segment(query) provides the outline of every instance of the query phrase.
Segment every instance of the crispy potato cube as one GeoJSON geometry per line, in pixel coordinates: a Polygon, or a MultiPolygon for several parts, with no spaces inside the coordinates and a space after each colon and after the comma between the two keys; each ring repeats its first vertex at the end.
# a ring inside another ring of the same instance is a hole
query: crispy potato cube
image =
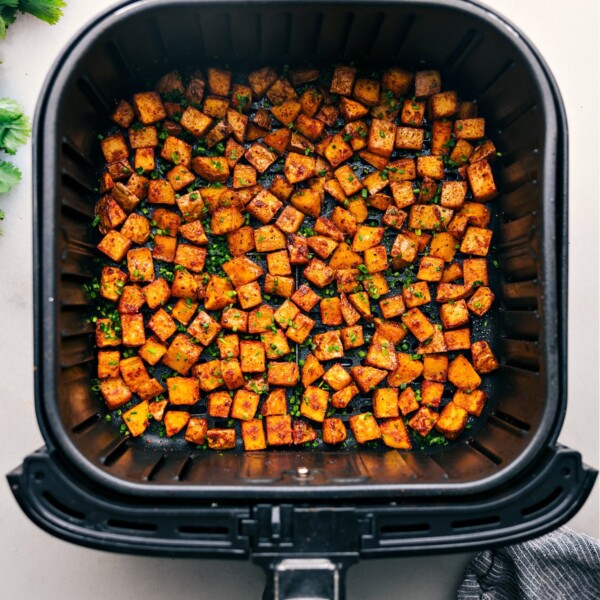
{"type": "Polygon", "coordinates": [[[458,98],[456,92],[452,91],[445,91],[447,92],[442,92],[432,95],[429,99],[429,107],[432,119],[440,119],[452,117],[458,112],[458,98]]]}
{"type": "Polygon", "coordinates": [[[374,247],[366,249],[364,252],[364,263],[369,273],[379,273],[388,269],[389,267],[386,248],[382,244],[374,247]]]}
{"type": "Polygon", "coordinates": [[[419,127],[422,125],[425,114],[426,105],[423,101],[406,99],[403,104],[400,119],[403,124],[415,127],[419,127]]]}
{"type": "Polygon", "coordinates": [[[277,73],[270,67],[265,67],[253,72],[248,75],[248,81],[254,96],[258,98],[262,98],[268,89],[277,79],[277,73]]]}
{"type": "Polygon", "coordinates": [[[487,260],[483,258],[474,258],[470,259],[464,259],[463,264],[463,277],[465,285],[476,287],[488,285],[488,279],[487,260]]]}
{"type": "Polygon", "coordinates": [[[137,244],[145,244],[150,236],[150,225],[148,219],[136,213],[133,213],[128,216],[121,229],[121,234],[137,244]]]}
{"type": "Polygon", "coordinates": [[[444,407],[436,424],[435,428],[439,431],[446,437],[451,440],[455,439],[463,430],[467,424],[468,412],[463,408],[459,406],[454,402],[451,402],[444,407]]]}
{"type": "Polygon", "coordinates": [[[373,390],[387,376],[387,371],[367,366],[355,366],[350,369],[351,374],[361,391],[366,394],[373,390]]]}
{"type": "Polygon", "coordinates": [[[362,346],[364,344],[363,329],[361,325],[354,325],[356,326],[351,326],[341,329],[340,335],[342,340],[343,346],[345,350],[348,350],[362,346]]]}
{"type": "Polygon", "coordinates": [[[368,249],[378,245],[382,240],[385,230],[383,227],[374,227],[359,225],[353,237],[352,246],[352,250],[356,252],[363,252],[368,249]]]}
{"type": "Polygon", "coordinates": [[[473,292],[472,287],[464,285],[447,283],[439,283],[436,294],[436,302],[441,303],[460,300],[469,297],[473,292]]]}
{"type": "Polygon", "coordinates": [[[283,388],[278,388],[271,391],[261,406],[260,413],[263,416],[268,416],[283,415],[287,413],[287,407],[286,390],[283,388]]]}
{"type": "Polygon", "coordinates": [[[397,344],[405,338],[407,334],[407,332],[402,323],[396,321],[384,320],[377,318],[374,319],[376,332],[378,332],[384,337],[390,340],[393,344],[397,344]]]}
{"type": "Polygon", "coordinates": [[[399,181],[397,182],[391,182],[390,187],[392,192],[392,196],[395,204],[398,209],[402,209],[412,205],[416,202],[416,199],[411,181],[399,181]]]}
{"type": "Polygon", "coordinates": [[[117,268],[106,266],[108,267],[103,267],[99,284],[100,295],[106,299],[115,302],[119,300],[123,291],[125,283],[128,278],[124,272],[117,268]]]}
{"type": "Polygon", "coordinates": [[[285,102],[285,101],[297,98],[297,95],[291,83],[284,77],[279,77],[270,87],[267,92],[267,97],[273,105],[279,105],[285,102]]]}
{"type": "Polygon", "coordinates": [[[132,397],[132,393],[120,376],[102,379],[99,383],[100,392],[107,406],[108,410],[114,410],[130,401],[132,397]]]}
{"type": "Polygon", "coordinates": [[[307,243],[309,247],[319,258],[326,259],[334,252],[338,245],[338,243],[330,238],[319,235],[308,237],[307,243]]]}
{"type": "MultiPolygon", "coordinates": [[[[494,144],[491,140],[486,140],[478,145],[474,150],[471,145],[471,153],[468,159],[470,163],[474,163],[484,159],[487,160],[492,161],[496,158],[497,154],[496,148],[494,144]]],[[[469,143],[464,140],[459,140],[467,144],[469,143]]]]}
{"type": "Polygon", "coordinates": [[[121,335],[122,339],[122,344],[128,347],[142,346],[146,341],[145,337],[143,314],[122,314],[120,318],[122,331],[121,335]]]}
{"type": "Polygon", "coordinates": [[[403,288],[403,298],[408,309],[413,308],[418,306],[425,305],[432,301],[428,285],[425,281],[421,281],[419,282],[411,283],[403,288]]]}
{"type": "Polygon", "coordinates": [[[290,415],[276,415],[272,416],[267,416],[266,421],[267,441],[270,446],[275,446],[288,445],[293,443],[292,427],[290,415]]]}
{"type": "Polygon", "coordinates": [[[117,349],[113,351],[98,351],[97,358],[98,362],[97,373],[99,379],[103,379],[113,377],[119,377],[120,373],[119,367],[120,353],[117,349]]]}
{"type": "Polygon", "coordinates": [[[123,133],[117,133],[103,139],[100,144],[102,152],[107,163],[110,163],[118,161],[122,159],[127,159],[129,155],[129,149],[123,133]]]}
{"type": "Polygon", "coordinates": [[[421,375],[423,371],[423,363],[417,359],[413,359],[411,354],[401,352],[397,354],[398,365],[395,371],[389,374],[388,379],[388,384],[393,387],[397,387],[403,384],[408,384],[421,375]]]}
{"type": "Polygon", "coordinates": [[[382,85],[385,90],[390,90],[393,94],[395,98],[407,94],[413,79],[413,74],[397,67],[392,67],[384,72],[382,76],[382,85]]]}
{"type": "Polygon", "coordinates": [[[319,422],[323,422],[324,421],[329,402],[329,392],[321,388],[312,386],[308,386],[305,390],[301,402],[300,409],[301,415],[309,419],[319,422]]]}
{"type": "Polygon", "coordinates": [[[260,394],[241,389],[236,392],[234,397],[230,415],[231,417],[245,421],[253,419],[257,411],[260,398],[260,394]]]}
{"type": "Polygon", "coordinates": [[[368,147],[369,151],[375,154],[386,158],[390,157],[394,149],[396,134],[396,126],[392,123],[386,120],[378,119],[372,119],[368,137],[368,147]]]}
{"type": "Polygon", "coordinates": [[[478,227],[485,228],[489,224],[491,217],[490,210],[484,205],[478,202],[465,202],[459,214],[465,215],[468,219],[468,224],[478,227]]]}
{"type": "Polygon", "coordinates": [[[351,384],[333,394],[331,398],[331,403],[332,407],[339,409],[343,409],[347,407],[353,398],[359,394],[359,389],[353,384],[351,384]]]}
{"type": "Polygon", "coordinates": [[[268,191],[263,189],[256,195],[246,207],[249,213],[262,223],[266,224],[270,222],[283,205],[281,201],[268,191]]]}
{"type": "Polygon", "coordinates": [[[339,297],[331,297],[329,298],[325,298],[321,300],[320,305],[321,320],[323,325],[332,326],[337,326],[341,325],[343,321],[341,307],[341,302],[339,297]]]}
{"type": "Polygon", "coordinates": [[[321,299],[308,285],[304,284],[303,283],[293,295],[291,299],[299,307],[309,313],[321,299]]]}
{"type": "Polygon", "coordinates": [[[421,385],[421,404],[433,408],[437,408],[441,402],[444,389],[443,383],[428,381],[430,380],[425,380],[421,385]]]}
{"type": "Polygon", "coordinates": [[[203,311],[199,311],[194,320],[187,329],[187,333],[198,341],[202,345],[207,346],[211,344],[221,329],[221,326],[207,313],[203,311]]]}
{"type": "Polygon", "coordinates": [[[423,405],[414,416],[409,420],[409,426],[423,437],[427,436],[431,431],[439,419],[438,413],[423,405]]]}
{"type": "Polygon", "coordinates": [[[269,331],[261,334],[261,340],[264,345],[268,359],[276,359],[286,355],[291,352],[285,333],[281,330],[277,328],[276,332],[269,331]]]}
{"type": "Polygon", "coordinates": [[[491,307],[495,297],[492,291],[487,287],[482,286],[478,288],[469,300],[467,304],[469,310],[473,313],[480,317],[487,313],[491,307]]]}
{"type": "Polygon", "coordinates": [[[333,282],[335,278],[335,273],[333,269],[318,259],[313,259],[303,271],[303,276],[309,281],[318,287],[322,288],[333,282]]]}
{"type": "Polygon", "coordinates": [[[368,106],[372,107],[377,105],[379,101],[380,89],[380,82],[374,79],[358,78],[354,86],[353,96],[356,100],[368,106]]]}
{"type": "Polygon", "coordinates": [[[302,107],[302,114],[303,114],[311,118],[315,116],[323,100],[323,94],[319,88],[310,86],[306,88],[306,89],[301,95],[299,99],[302,107]]]}
{"type": "Polygon", "coordinates": [[[267,294],[274,294],[282,297],[289,298],[294,294],[295,286],[295,281],[293,277],[274,276],[270,274],[265,275],[264,290],[267,294]]]}
{"type": "Polygon", "coordinates": [[[233,172],[233,189],[237,189],[250,187],[256,185],[256,170],[252,166],[239,163],[235,165],[233,172]]]}
{"type": "Polygon", "coordinates": [[[353,156],[353,148],[345,141],[343,136],[338,133],[331,138],[325,149],[324,156],[334,169],[353,156]]]}
{"type": "Polygon", "coordinates": [[[371,413],[361,413],[361,414],[350,417],[349,422],[351,429],[357,442],[361,444],[381,438],[381,432],[377,422],[371,413]]]}
{"type": "Polygon", "coordinates": [[[94,211],[96,218],[99,218],[99,230],[103,233],[111,229],[115,229],[126,220],[126,213],[115,199],[109,195],[106,195],[97,203],[94,211]]]}
{"type": "Polygon", "coordinates": [[[196,137],[203,137],[208,131],[213,122],[211,118],[192,106],[188,106],[181,116],[180,123],[183,128],[196,137]]]}
{"type": "Polygon", "coordinates": [[[167,116],[164,106],[157,92],[144,92],[133,95],[133,108],[140,122],[145,125],[153,124],[166,118],[167,116]]]}
{"type": "Polygon", "coordinates": [[[416,337],[419,342],[423,342],[434,334],[435,329],[430,320],[417,308],[412,308],[402,316],[402,321],[411,332],[416,337]]]}
{"type": "Polygon", "coordinates": [[[467,119],[457,119],[454,124],[454,134],[457,139],[476,140],[483,138],[485,135],[485,119],[481,118],[471,118],[467,119]]]}
{"type": "Polygon", "coordinates": [[[153,148],[159,145],[158,133],[156,127],[152,126],[145,127],[139,126],[141,127],[133,127],[128,131],[129,143],[132,149],[153,148]]]}
{"type": "Polygon", "coordinates": [[[493,173],[488,161],[484,159],[469,165],[467,169],[467,175],[474,199],[479,202],[488,202],[497,196],[498,192],[494,179],[493,173]]]}
{"type": "Polygon", "coordinates": [[[240,354],[239,341],[239,337],[234,334],[230,334],[232,335],[227,335],[217,338],[217,344],[220,354],[221,359],[238,358],[240,354]]]}
{"type": "Polygon", "coordinates": [[[222,157],[211,157],[195,156],[192,161],[193,170],[199,175],[210,182],[226,182],[230,174],[229,166],[226,160],[222,157]]]}
{"type": "Polygon", "coordinates": [[[418,245],[409,237],[401,233],[396,238],[393,244],[390,254],[391,255],[394,268],[401,268],[407,266],[413,262],[416,258],[418,250],[418,245]]]}
{"type": "Polygon", "coordinates": [[[429,177],[435,180],[440,180],[444,178],[444,164],[441,158],[442,157],[430,155],[431,156],[421,156],[417,157],[417,173],[418,177],[429,177]]]}
{"type": "Polygon", "coordinates": [[[351,96],[357,72],[355,67],[341,65],[336,67],[333,74],[330,89],[331,94],[338,94],[342,96],[351,96]]]}
{"type": "Polygon", "coordinates": [[[324,368],[318,359],[312,354],[308,354],[305,360],[302,371],[302,383],[304,387],[307,387],[322,376],[324,373],[324,368]]]}
{"type": "Polygon", "coordinates": [[[300,375],[298,366],[296,363],[284,362],[270,362],[268,365],[268,374],[267,381],[269,385],[288,387],[293,387],[298,383],[300,375]]]}
{"type": "Polygon", "coordinates": [[[360,290],[360,279],[359,281],[360,271],[357,269],[352,268],[348,269],[336,269],[336,283],[338,292],[354,292],[360,290]]]}
{"type": "Polygon", "coordinates": [[[129,103],[124,100],[119,100],[112,113],[110,117],[116,124],[123,128],[129,127],[133,121],[135,117],[134,113],[133,108],[129,103]]]}
{"type": "Polygon", "coordinates": [[[156,397],[164,392],[164,388],[155,378],[151,378],[142,383],[138,389],[137,392],[141,400],[150,400],[156,397]]]}
{"type": "Polygon", "coordinates": [[[224,383],[221,368],[221,361],[217,360],[213,360],[208,362],[195,365],[192,370],[193,375],[199,380],[200,389],[205,392],[209,392],[221,387],[224,383]]]}
{"type": "Polygon", "coordinates": [[[446,156],[450,153],[450,148],[452,141],[452,122],[448,121],[434,121],[432,126],[431,141],[431,154],[437,157],[446,156]]]}
{"type": "Polygon", "coordinates": [[[157,278],[149,284],[143,289],[143,294],[148,307],[152,310],[164,305],[169,300],[171,291],[167,281],[161,278],[157,278]]]}
{"type": "Polygon", "coordinates": [[[177,246],[177,239],[171,236],[157,235],[154,236],[154,244],[152,250],[152,257],[155,259],[167,262],[174,262],[177,246]]]}
{"type": "Polygon", "coordinates": [[[399,395],[398,400],[398,407],[403,416],[413,412],[419,408],[419,403],[417,400],[414,390],[410,387],[406,387],[399,395]]]}
{"type": "Polygon", "coordinates": [[[201,348],[192,342],[187,335],[178,334],[172,342],[162,360],[163,364],[182,375],[186,375],[199,358],[201,353],[201,348]]]}
{"type": "Polygon", "coordinates": [[[122,261],[132,244],[132,241],[119,233],[119,232],[110,230],[103,238],[97,246],[97,248],[112,260],[118,263],[122,261]]]}
{"type": "Polygon", "coordinates": [[[186,167],[191,164],[192,154],[192,146],[177,137],[169,136],[164,141],[161,153],[162,158],[175,164],[176,165],[181,165],[186,167]]]}
{"type": "Polygon", "coordinates": [[[294,122],[300,113],[302,107],[300,103],[294,99],[290,99],[272,107],[271,110],[272,115],[286,127],[294,123],[294,122]]]}
{"type": "Polygon", "coordinates": [[[471,350],[474,368],[478,373],[485,374],[489,373],[499,368],[499,364],[487,341],[479,341],[471,345],[471,350]]]}
{"type": "Polygon", "coordinates": [[[246,160],[261,174],[265,172],[277,159],[277,154],[272,152],[263,144],[255,143],[246,151],[245,156],[246,160]]]}
{"type": "Polygon", "coordinates": [[[190,245],[181,243],[177,247],[174,261],[177,265],[181,265],[193,273],[199,273],[203,271],[207,254],[205,249],[190,245]]]}
{"type": "Polygon", "coordinates": [[[477,227],[468,227],[460,247],[461,252],[478,256],[487,256],[491,242],[492,235],[492,231],[490,230],[477,227]]]}
{"type": "Polygon", "coordinates": [[[459,355],[449,364],[448,371],[448,380],[461,390],[468,390],[472,391],[477,389],[481,383],[481,379],[469,361],[464,356],[459,355]]]}
{"type": "Polygon", "coordinates": [[[150,378],[148,373],[141,358],[137,356],[133,356],[121,360],[119,364],[121,375],[127,386],[131,391],[136,392],[140,389],[141,385],[148,381],[150,378]]]}
{"type": "Polygon", "coordinates": [[[401,158],[387,165],[387,175],[390,182],[391,183],[399,181],[409,181],[414,180],[417,176],[417,170],[414,158],[401,158]]]}
{"type": "Polygon", "coordinates": [[[339,331],[334,330],[312,336],[315,347],[313,351],[316,358],[321,361],[334,359],[343,357],[344,353],[343,346],[340,337],[339,331]]]}
{"type": "Polygon", "coordinates": [[[285,233],[297,233],[305,217],[303,213],[291,206],[286,206],[281,213],[276,221],[276,224],[279,229],[285,233]]]}
{"type": "Polygon", "coordinates": [[[196,220],[185,224],[179,227],[179,234],[185,239],[197,245],[208,245],[208,238],[200,220],[196,220]]]}
{"type": "Polygon", "coordinates": [[[226,70],[215,68],[209,68],[207,70],[207,74],[208,86],[211,93],[223,97],[228,97],[231,83],[231,72],[226,70]]]}
{"type": "Polygon", "coordinates": [[[237,298],[243,310],[253,308],[261,304],[262,300],[260,285],[256,282],[252,282],[236,288],[237,298]]]}
{"type": "Polygon", "coordinates": [[[210,277],[207,285],[204,300],[204,305],[207,310],[220,310],[234,303],[236,294],[229,280],[225,278],[214,275],[210,277]]]}
{"type": "Polygon", "coordinates": [[[266,365],[265,348],[263,343],[258,341],[242,340],[240,343],[240,358],[242,371],[245,373],[260,373],[266,371],[266,365]]]}
{"type": "Polygon", "coordinates": [[[441,354],[426,354],[423,359],[423,376],[425,380],[443,383],[447,381],[448,363],[448,359],[447,355],[441,354]]]}
{"type": "Polygon", "coordinates": [[[294,318],[298,315],[299,311],[298,307],[290,300],[286,299],[282,305],[276,310],[274,314],[274,318],[278,325],[284,329],[286,329],[293,322],[294,318]]]}
{"type": "Polygon", "coordinates": [[[453,215],[453,211],[436,205],[424,204],[417,204],[410,207],[408,226],[413,229],[422,230],[434,230],[445,229],[447,225],[450,221],[453,215]]]}
{"type": "Polygon", "coordinates": [[[352,383],[352,379],[349,373],[338,363],[336,363],[323,375],[323,379],[330,387],[336,391],[339,391],[348,386],[352,383]]]}
{"type": "Polygon", "coordinates": [[[271,306],[264,304],[250,312],[248,319],[248,332],[251,334],[263,333],[273,327],[274,321],[274,311],[271,306]]]}
{"type": "Polygon", "coordinates": [[[157,400],[149,402],[148,411],[154,420],[158,422],[162,421],[164,416],[165,410],[168,404],[168,400],[157,400]]]}
{"type": "Polygon", "coordinates": [[[411,449],[412,446],[409,434],[402,419],[400,418],[393,418],[380,423],[381,438],[385,445],[392,448],[401,449],[411,449]]]}
{"type": "Polygon", "coordinates": [[[167,437],[171,437],[182,431],[187,424],[190,418],[190,414],[185,411],[168,411],[164,416],[164,420],[165,430],[167,437]]]}
{"type": "Polygon", "coordinates": [[[148,190],[148,202],[155,204],[176,205],[176,197],[174,188],[168,180],[158,179],[156,180],[150,180],[148,190]]]}
{"type": "Polygon", "coordinates": [[[249,420],[245,420],[241,425],[242,437],[244,445],[244,449],[247,451],[257,451],[266,449],[267,443],[262,421],[258,419],[253,419],[249,420]]]}
{"type": "Polygon", "coordinates": [[[221,207],[216,210],[212,216],[211,223],[211,231],[217,235],[222,235],[230,233],[238,229],[244,225],[245,221],[243,216],[235,206],[228,207],[221,207]]]}
{"type": "MultiPolygon", "coordinates": [[[[431,241],[430,252],[430,257],[442,260],[444,262],[451,262],[453,259],[456,251],[457,241],[452,235],[446,232],[436,233],[431,241]]],[[[443,273],[442,278],[435,281],[443,280],[443,273]]]]}
{"type": "Polygon", "coordinates": [[[419,280],[431,282],[439,282],[442,278],[444,263],[443,259],[430,256],[423,256],[420,261],[419,268],[416,276],[419,280]]]}
{"type": "Polygon", "coordinates": [[[233,400],[229,393],[224,391],[219,391],[208,395],[208,413],[211,417],[228,419],[233,400]]]}
{"type": "Polygon", "coordinates": [[[324,129],[325,125],[323,122],[309,117],[303,114],[300,114],[295,121],[295,127],[298,132],[299,133],[311,141],[314,142],[318,141],[324,129]]]}
{"type": "Polygon", "coordinates": [[[360,180],[356,175],[352,168],[348,165],[343,165],[335,170],[335,176],[342,189],[347,196],[351,196],[361,190],[363,186],[360,180]]]}
{"type": "Polygon", "coordinates": [[[157,364],[168,350],[156,338],[152,337],[147,339],[145,343],[138,351],[138,355],[151,365],[153,366],[157,364]]]}
{"type": "Polygon", "coordinates": [[[175,298],[196,299],[199,287],[199,284],[194,275],[193,275],[184,269],[176,269],[174,275],[174,279],[171,288],[171,296],[175,298]]]}
{"type": "Polygon", "coordinates": [[[421,151],[423,146],[424,138],[424,130],[412,127],[399,127],[396,129],[395,142],[395,148],[399,149],[408,150],[421,151]]]}
{"type": "Polygon", "coordinates": [[[463,206],[467,190],[467,184],[463,181],[444,181],[442,184],[442,189],[440,203],[444,208],[459,209],[463,206]]]}
{"type": "Polygon", "coordinates": [[[377,388],[373,394],[373,412],[376,418],[385,418],[396,417],[399,415],[398,406],[398,390],[394,388],[377,388]]]}
{"type": "Polygon", "coordinates": [[[422,98],[432,96],[441,92],[441,76],[439,71],[433,70],[426,70],[422,71],[416,71],[414,81],[415,89],[415,96],[418,98],[422,98]]]}
{"type": "Polygon", "coordinates": [[[304,189],[294,192],[290,199],[291,204],[299,211],[309,216],[316,218],[320,215],[323,198],[323,193],[310,189],[304,189]]]}
{"type": "Polygon", "coordinates": [[[234,449],[236,444],[236,433],[235,429],[209,429],[206,435],[208,443],[208,447],[211,449],[220,451],[230,449],[234,449]]]}
{"type": "Polygon", "coordinates": [[[487,396],[483,390],[477,389],[475,390],[457,390],[453,398],[453,402],[458,406],[466,410],[470,414],[479,418],[484,407],[487,396]]]}
{"type": "Polygon", "coordinates": [[[402,315],[406,310],[403,298],[401,295],[397,295],[384,299],[379,302],[383,317],[386,319],[390,319],[394,317],[402,315]]]}
{"type": "Polygon", "coordinates": [[[238,257],[254,249],[254,232],[251,226],[245,226],[227,234],[227,241],[230,252],[234,257],[238,257]]]}
{"type": "Polygon", "coordinates": [[[104,318],[96,320],[95,337],[96,344],[99,348],[119,346],[121,343],[121,338],[115,329],[115,323],[109,318],[104,318]]]}
{"type": "Polygon", "coordinates": [[[124,413],[122,414],[123,421],[127,427],[132,437],[137,437],[143,434],[149,425],[149,420],[148,415],[149,411],[148,402],[144,400],[124,413]]]}
{"type": "Polygon", "coordinates": [[[274,225],[265,225],[254,230],[254,234],[255,248],[257,252],[270,252],[286,248],[286,239],[283,233],[274,225]]]}
{"type": "Polygon", "coordinates": [[[177,326],[169,314],[163,309],[161,308],[155,312],[148,322],[148,326],[156,335],[160,339],[164,342],[177,330],[177,326]]]}
{"type": "Polygon", "coordinates": [[[235,110],[227,109],[226,114],[226,118],[227,126],[225,126],[221,120],[221,128],[217,135],[213,135],[217,132],[217,125],[208,136],[212,136],[212,143],[208,143],[208,137],[207,140],[207,145],[210,147],[217,144],[231,133],[237,142],[241,144],[245,141],[248,124],[248,117],[235,110]]]}
{"type": "Polygon", "coordinates": [[[373,336],[364,364],[378,368],[393,371],[398,365],[397,355],[395,351],[393,343],[377,330],[373,336]]]}
{"type": "Polygon", "coordinates": [[[364,294],[357,292],[360,296],[356,296],[352,302],[345,293],[341,293],[340,297],[342,317],[346,324],[351,327],[355,325],[361,318],[361,313],[355,307],[355,305],[360,306],[365,317],[370,317],[370,305],[368,299],[364,294]]]}
{"type": "Polygon", "coordinates": [[[443,274],[442,278],[442,282],[446,283],[450,283],[457,280],[462,278],[462,265],[458,263],[452,263],[446,267],[443,274]]]}
{"type": "Polygon", "coordinates": [[[198,380],[193,377],[188,378],[184,377],[171,377],[166,380],[169,400],[169,402],[174,405],[192,405],[198,402],[200,398],[200,389],[198,380]]]}
{"type": "Polygon", "coordinates": [[[264,270],[260,266],[244,256],[239,256],[223,264],[222,267],[225,272],[235,286],[240,286],[255,281],[264,274],[264,270]]]}
{"type": "Polygon", "coordinates": [[[463,328],[444,332],[443,333],[444,341],[446,346],[446,350],[450,351],[459,350],[468,350],[470,347],[470,330],[467,328],[463,328]]]}
{"type": "Polygon", "coordinates": [[[206,435],[208,428],[208,422],[205,418],[191,417],[188,422],[185,434],[185,440],[200,446],[205,443],[206,435]]]}
{"type": "Polygon", "coordinates": [[[324,443],[333,445],[341,443],[345,441],[347,437],[347,432],[344,424],[342,420],[338,418],[328,418],[323,420],[322,432],[322,436],[324,443]]]}
{"type": "MultiPolygon", "coordinates": [[[[362,316],[368,320],[372,317],[370,305],[369,298],[364,292],[359,292],[348,295],[348,298],[351,304],[356,310],[362,316]]],[[[350,320],[345,317],[345,319],[349,325],[354,323],[349,322],[350,320]]],[[[343,314],[344,316],[344,308],[342,305],[343,314]]]]}
{"type": "Polygon", "coordinates": [[[467,141],[463,139],[458,139],[456,143],[450,154],[450,160],[454,162],[456,165],[461,166],[465,164],[469,161],[473,154],[474,150],[473,146],[467,141]]]}

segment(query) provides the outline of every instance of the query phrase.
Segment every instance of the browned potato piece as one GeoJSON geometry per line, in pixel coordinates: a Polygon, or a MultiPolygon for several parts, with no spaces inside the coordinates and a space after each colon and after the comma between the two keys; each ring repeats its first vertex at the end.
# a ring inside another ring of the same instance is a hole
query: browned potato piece
{"type": "Polygon", "coordinates": [[[324,421],[329,401],[329,392],[321,388],[312,386],[308,386],[305,390],[300,405],[300,413],[305,417],[318,422],[322,422],[324,421]]]}
{"type": "Polygon", "coordinates": [[[289,445],[293,443],[291,416],[289,415],[279,415],[275,416],[270,416],[266,417],[266,428],[268,445],[273,446],[289,445]]]}
{"type": "Polygon", "coordinates": [[[364,413],[350,417],[349,422],[351,429],[357,442],[361,444],[381,438],[381,432],[377,422],[371,413],[364,413]]]}
{"type": "Polygon", "coordinates": [[[341,443],[345,441],[347,437],[347,432],[344,424],[342,420],[338,418],[328,418],[323,421],[322,432],[323,440],[326,444],[330,444],[332,445],[341,443]]]}
{"type": "Polygon", "coordinates": [[[266,450],[267,444],[262,420],[256,419],[252,419],[247,421],[242,422],[241,427],[243,443],[246,451],[266,450]]]}
{"type": "Polygon", "coordinates": [[[423,437],[429,434],[439,419],[439,414],[425,406],[422,406],[409,421],[409,426],[423,437]]]}

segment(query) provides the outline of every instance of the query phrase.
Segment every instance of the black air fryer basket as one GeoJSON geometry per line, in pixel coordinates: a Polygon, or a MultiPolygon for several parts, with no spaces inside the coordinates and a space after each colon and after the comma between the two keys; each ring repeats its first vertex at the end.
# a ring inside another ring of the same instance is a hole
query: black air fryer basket
{"type": "Polygon", "coordinates": [[[596,477],[576,452],[555,445],[566,409],[567,337],[567,126],[559,92],[545,64],[526,38],[496,14],[468,1],[304,2],[137,0],[109,10],[87,26],[65,49],[49,75],[38,105],[34,141],[34,227],[36,411],[46,445],[8,476],[14,493],[24,511],[40,526],[65,540],[113,551],[174,556],[251,557],[271,571],[275,597],[288,598],[308,582],[307,597],[341,597],[344,588],[339,571],[359,558],[470,549],[513,542],[548,531],[569,519],[584,503],[596,477]],[[350,61],[369,69],[393,65],[440,69],[445,88],[456,89],[463,98],[477,98],[491,137],[502,151],[499,181],[501,193],[495,230],[499,264],[493,347],[502,364],[494,380],[491,405],[479,424],[453,445],[407,453],[388,449],[292,449],[262,453],[213,453],[125,438],[102,415],[90,383],[95,374],[87,301],[81,286],[92,278],[95,241],[91,227],[100,156],[96,134],[105,130],[112,101],[144,89],[169,69],[224,64],[245,71],[267,65],[327,65],[350,61]]]}

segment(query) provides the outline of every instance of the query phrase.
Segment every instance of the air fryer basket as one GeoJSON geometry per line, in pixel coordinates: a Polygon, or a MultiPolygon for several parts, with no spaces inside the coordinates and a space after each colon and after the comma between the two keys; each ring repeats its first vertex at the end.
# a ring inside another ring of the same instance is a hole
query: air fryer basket
{"type": "Polygon", "coordinates": [[[524,469],[547,446],[555,441],[565,409],[565,357],[560,351],[566,308],[560,301],[557,282],[557,195],[565,192],[560,186],[562,117],[553,83],[531,47],[515,32],[472,3],[424,0],[412,2],[199,2],[183,1],[139,1],[109,12],[81,33],[65,52],[49,77],[36,119],[36,405],[45,440],[88,478],[125,494],[159,497],[175,493],[188,497],[308,497],[318,491],[320,497],[474,493],[500,485],[524,469]],[[185,446],[167,451],[158,443],[123,438],[113,424],[99,418],[99,402],[90,390],[95,368],[83,286],[93,272],[94,240],[90,226],[99,158],[97,134],[105,129],[111,101],[148,86],[170,68],[224,64],[246,70],[266,65],[326,65],[345,61],[376,68],[394,64],[441,69],[445,87],[457,89],[463,98],[476,98],[496,144],[502,149],[500,213],[495,232],[500,268],[496,338],[492,344],[503,365],[495,379],[492,408],[482,425],[461,442],[433,451],[402,452],[387,450],[353,452],[297,449],[251,454],[197,452],[185,446]],[[297,478],[297,466],[309,468],[309,478],[297,478]]]}

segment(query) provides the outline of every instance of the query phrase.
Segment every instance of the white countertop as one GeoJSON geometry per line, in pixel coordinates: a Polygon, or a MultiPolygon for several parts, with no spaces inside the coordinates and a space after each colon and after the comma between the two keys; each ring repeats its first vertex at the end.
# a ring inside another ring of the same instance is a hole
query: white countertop
{"type": "MultiPolygon", "coordinates": [[[[598,468],[599,443],[598,344],[598,167],[600,160],[598,149],[598,5],[596,0],[488,0],[487,4],[501,11],[527,34],[545,58],[559,83],[567,109],[570,138],[570,175],[569,346],[569,408],[559,441],[582,452],[586,462],[598,468]]],[[[138,598],[149,600],[161,598],[246,600],[261,597],[264,577],[260,569],[246,562],[157,559],[114,555],[77,547],[54,538],[34,526],[19,509],[6,483],[0,485],[0,529],[4,535],[0,551],[0,595],[4,598],[69,600],[82,597],[91,600],[138,598]]],[[[0,476],[18,466],[26,455],[42,445],[33,408],[31,147],[21,149],[14,161],[24,172],[23,182],[9,195],[0,197],[0,208],[6,212],[0,244],[0,366],[0,399],[3,409],[0,424],[0,476]]],[[[114,3],[110,0],[70,0],[63,19],[53,28],[29,16],[20,16],[0,45],[0,95],[15,98],[33,115],[39,91],[50,67],[69,38],[94,15],[114,3]]],[[[348,578],[349,599],[368,598],[387,599],[406,598],[451,599],[470,554],[364,561],[350,570],[348,578]]],[[[569,526],[598,538],[599,499],[597,483],[591,498],[569,526]]]]}

